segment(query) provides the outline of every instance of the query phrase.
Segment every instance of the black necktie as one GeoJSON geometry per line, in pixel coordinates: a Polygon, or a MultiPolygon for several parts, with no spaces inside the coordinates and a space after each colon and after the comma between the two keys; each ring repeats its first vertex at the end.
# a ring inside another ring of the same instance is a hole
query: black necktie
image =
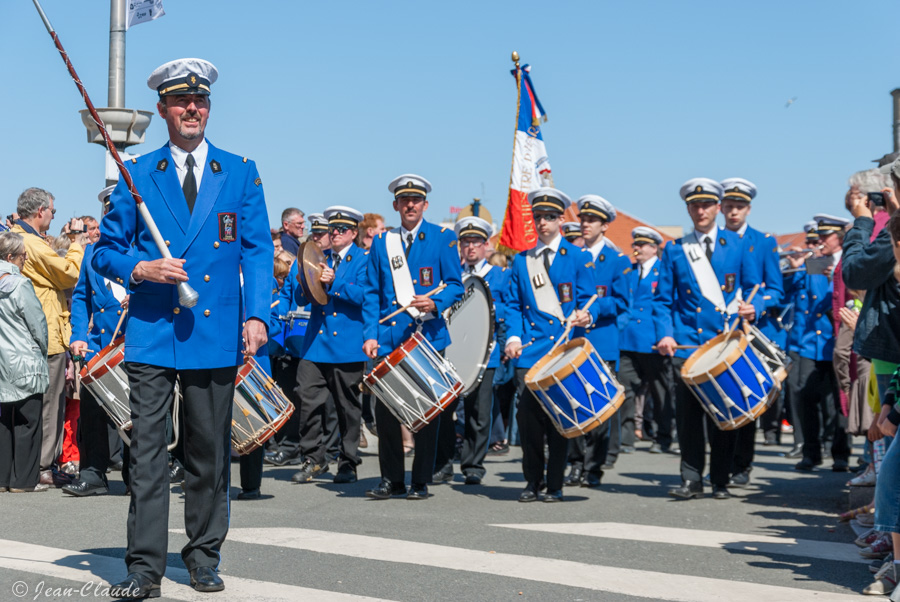
{"type": "Polygon", "coordinates": [[[550,257],[551,250],[549,247],[542,250],[543,256],[543,262],[546,270],[549,276],[550,266],[551,266],[550,257]]]}
{"type": "Polygon", "coordinates": [[[644,271],[643,264],[639,264],[639,282],[643,279],[643,275],[644,271]]]}
{"type": "Polygon", "coordinates": [[[713,254],[712,247],[711,248],[712,242],[709,236],[704,237],[704,243],[706,247],[706,253],[707,259],[711,262],[713,254]]]}
{"type": "Polygon", "coordinates": [[[333,270],[336,272],[341,262],[341,257],[339,254],[335,254],[331,257],[333,257],[333,270]]]}
{"type": "Polygon", "coordinates": [[[108,279],[105,279],[105,285],[108,291],[112,292],[112,288],[111,283],[108,279]]]}
{"type": "Polygon", "coordinates": [[[193,169],[194,169],[195,163],[194,157],[189,153],[187,156],[185,164],[186,168],[186,172],[183,184],[183,192],[190,212],[192,212],[197,195],[197,187],[196,180],[193,169]]]}
{"type": "Polygon", "coordinates": [[[406,258],[408,258],[413,242],[413,237],[412,233],[408,233],[406,238],[406,242],[407,242],[406,246],[405,253],[406,258]]]}

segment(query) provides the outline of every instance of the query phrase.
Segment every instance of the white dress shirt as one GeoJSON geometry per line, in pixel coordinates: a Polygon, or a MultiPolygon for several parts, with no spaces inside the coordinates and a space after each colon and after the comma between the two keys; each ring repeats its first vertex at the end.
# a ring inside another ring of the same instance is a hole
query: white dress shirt
{"type": "MultiPolygon", "coordinates": [[[[208,145],[205,138],[196,149],[189,154],[193,155],[195,161],[194,172],[198,193],[200,189],[202,176],[208,153],[208,145]]],[[[169,146],[176,169],[180,185],[183,185],[186,174],[186,158],[189,153],[174,144],[170,141],[169,146]]]]}

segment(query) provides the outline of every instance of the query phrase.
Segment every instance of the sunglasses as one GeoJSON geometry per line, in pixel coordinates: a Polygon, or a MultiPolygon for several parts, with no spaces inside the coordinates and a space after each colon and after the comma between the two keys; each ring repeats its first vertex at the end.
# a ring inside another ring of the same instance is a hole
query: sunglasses
{"type": "Polygon", "coordinates": [[[352,227],[347,225],[340,225],[336,226],[330,226],[330,233],[336,233],[343,234],[352,229],[352,227]]]}
{"type": "Polygon", "coordinates": [[[535,214],[534,217],[535,222],[545,221],[549,222],[553,222],[558,221],[560,216],[555,214],[535,214]]]}

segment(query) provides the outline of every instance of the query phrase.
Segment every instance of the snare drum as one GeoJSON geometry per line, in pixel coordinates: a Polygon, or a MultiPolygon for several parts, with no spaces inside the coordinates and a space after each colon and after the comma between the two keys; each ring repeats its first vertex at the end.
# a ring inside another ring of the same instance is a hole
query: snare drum
{"type": "Polygon", "coordinates": [[[747,336],[741,331],[720,334],[708,341],[696,350],[685,362],[681,369],[681,378],[721,430],[734,430],[753,421],[764,412],[780,391],[780,384],[763,360],[759,357],[747,336]]]}
{"type": "Polygon", "coordinates": [[[255,359],[249,357],[239,370],[235,382],[231,436],[233,449],[240,455],[245,455],[260,447],[279,429],[283,426],[294,411],[294,407],[274,381],[257,363],[255,359]]]}
{"type": "Polygon", "coordinates": [[[608,420],[619,408],[624,400],[624,388],[617,380],[587,338],[576,338],[554,349],[545,356],[526,373],[525,383],[534,394],[562,436],[572,438],[585,434],[608,420]]]}
{"type": "Polygon", "coordinates": [[[437,353],[433,346],[417,331],[399,347],[383,359],[364,379],[364,383],[401,423],[407,426],[411,432],[416,432],[429,423],[457,398],[464,389],[464,385],[451,364],[437,353]]]}

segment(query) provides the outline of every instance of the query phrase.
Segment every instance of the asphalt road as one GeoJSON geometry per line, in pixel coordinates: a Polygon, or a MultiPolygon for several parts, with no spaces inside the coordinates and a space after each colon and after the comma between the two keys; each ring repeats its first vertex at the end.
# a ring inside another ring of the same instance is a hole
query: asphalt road
{"type": "MultiPolygon", "coordinates": [[[[379,481],[375,438],[370,436],[358,484],[334,485],[330,473],[312,484],[292,485],[293,467],[266,467],[262,500],[238,502],[233,488],[231,529],[220,568],[227,590],[218,594],[199,594],[191,591],[179,552],[183,542],[183,498],[179,485],[171,486],[169,568],[162,590],[165,600],[358,600],[367,597],[389,600],[712,600],[747,601],[851,600],[872,578],[852,541],[853,529],[837,521],[837,513],[847,508],[846,474],[833,473],[827,468],[812,474],[796,473],[781,455],[789,446],[758,447],[752,485],[725,502],[707,498],[683,503],[666,497],[667,486],[677,484],[678,458],[647,454],[648,443],[639,443],[637,453],[621,456],[616,468],[605,475],[600,490],[566,489],[564,504],[516,503],[523,484],[518,447],[505,456],[488,456],[488,474],[482,486],[465,486],[458,474],[453,484],[432,486],[430,500],[367,500],[362,493],[379,481]]],[[[37,494],[0,494],[4,520],[0,543],[0,600],[105,599],[103,585],[124,577],[125,525],[128,503],[118,472],[113,474],[109,496],[75,499],[55,490],[37,494]]],[[[238,483],[237,463],[232,478],[238,483]]]]}

